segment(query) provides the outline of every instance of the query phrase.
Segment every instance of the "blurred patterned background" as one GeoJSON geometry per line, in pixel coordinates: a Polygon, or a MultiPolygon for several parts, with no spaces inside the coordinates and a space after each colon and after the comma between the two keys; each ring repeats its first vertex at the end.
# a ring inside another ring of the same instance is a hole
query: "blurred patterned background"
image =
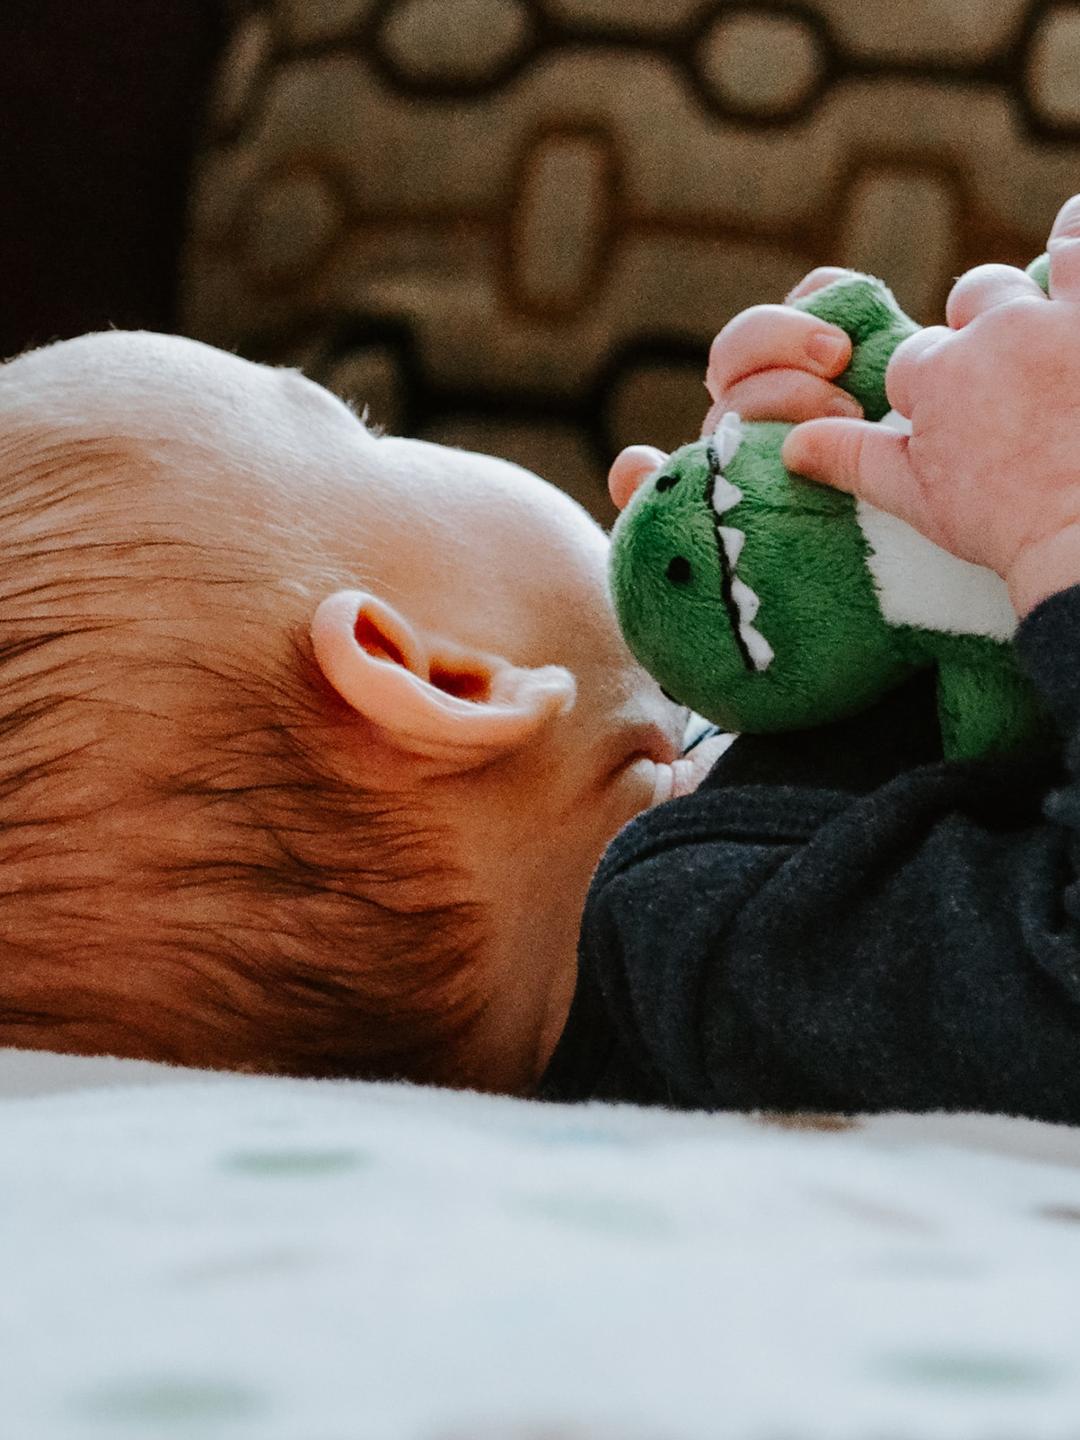
{"type": "Polygon", "coordinates": [[[918,319],[939,318],[951,277],[984,258],[1023,263],[1041,250],[1057,204],[1080,185],[1080,5],[1032,0],[319,0],[270,0],[236,9],[195,174],[180,316],[188,332],[260,358],[296,364],[361,404],[386,428],[511,456],[564,486],[607,519],[603,478],[612,452],[635,440],[674,446],[694,433],[703,413],[702,371],[710,337],[735,310],[782,295],[811,265],[833,261],[881,274],[918,319]]]}

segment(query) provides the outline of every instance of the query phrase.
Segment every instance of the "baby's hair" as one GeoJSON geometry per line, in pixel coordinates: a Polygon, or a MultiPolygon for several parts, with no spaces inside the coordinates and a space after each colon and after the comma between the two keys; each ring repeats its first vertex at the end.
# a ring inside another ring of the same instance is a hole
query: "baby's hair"
{"type": "Polygon", "coordinates": [[[258,621],[260,587],[282,582],[245,552],[200,547],[189,540],[115,523],[154,460],[108,440],[52,439],[15,431],[0,440],[0,1045],[120,1054],[187,1063],[315,1076],[404,1078],[441,1083],[469,1083],[468,1040],[483,1004],[476,957],[485,920],[455,873],[442,835],[427,822],[415,796],[368,793],[333,769],[317,736],[358,721],[322,679],[300,620],[260,673],[253,654],[237,654],[231,624],[212,652],[175,642],[166,621],[184,598],[258,621]],[[162,636],[151,673],[125,642],[133,622],[117,599],[133,587],[162,636]],[[190,692],[193,676],[204,700],[179,744],[170,716],[154,713],[153,687],[179,682],[190,692]]]}

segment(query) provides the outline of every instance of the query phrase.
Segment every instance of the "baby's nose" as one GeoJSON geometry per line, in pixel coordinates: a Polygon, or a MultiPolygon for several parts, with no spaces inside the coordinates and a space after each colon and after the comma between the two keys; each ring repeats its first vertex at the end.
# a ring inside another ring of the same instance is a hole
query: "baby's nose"
{"type": "Polygon", "coordinates": [[[670,456],[654,447],[643,445],[637,445],[623,449],[612,464],[608,478],[609,493],[614,504],[621,511],[625,508],[643,481],[666,463],[670,456]]]}

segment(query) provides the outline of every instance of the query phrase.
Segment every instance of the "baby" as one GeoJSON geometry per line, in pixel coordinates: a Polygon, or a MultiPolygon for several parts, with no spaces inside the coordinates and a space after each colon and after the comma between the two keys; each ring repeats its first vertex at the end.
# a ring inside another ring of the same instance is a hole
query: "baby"
{"type": "MultiPolygon", "coordinates": [[[[831,922],[840,791],[866,789],[886,750],[879,731],[791,739],[819,783],[840,765],[850,772],[796,825],[784,755],[739,740],[718,764],[719,741],[679,754],[686,719],[629,656],[606,593],[606,537],[576,504],[532,475],[497,460],[373,434],[345,405],[294,372],[264,369],[185,339],[113,332],[54,345],[0,368],[0,681],[0,1044],[156,1058],[191,1064],[334,1076],[388,1076],[560,1098],[601,1093],[685,1105],[894,1104],[918,1051],[888,1061],[900,1085],[875,1091],[824,1047],[825,1085],[799,1055],[800,994],[761,938],[770,927],[796,959],[827,935],[843,977],[858,956],[831,922]],[[828,862],[821,871],[780,849],[795,837],[828,862]],[[783,890],[789,875],[808,877],[816,907],[783,890]],[[678,886],[663,881],[676,856],[678,886]]],[[[1080,391],[1080,268],[1064,235],[1080,233],[1075,206],[1058,221],[1052,303],[1015,271],[970,277],[954,293],[952,334],[926,331],[897,355],[889,385],[916,428],[910,443],[846,419],[816,420],[790,437],[788,462],[808,475],[861,490],[965,555],[1006,574],[1019,612],[1080,580],[1080,506],[1071,481],[1077,422],[1065,402],[1080,391]],[[1010,440],[1024,434],[1023,502],[1010,440]],[[958,420],[948,386],[974,398],[958,420]]],[[[836,411],[843,342],[831,326],[776,308],[725,331],[714,350],[709,382],[719,406],[800,419],[836,411]]],[[[877,872],[844,902],[863,929],[874,926],[884,882],[877,872]]],[[[894,996],[862,992],[846,1023],[871,1030],[894,996]]],[[[636,451],[614,468],[612,493],[625,502],[644,464],[636,451]]]]}
{"type": "Polygon", "coordinates": [[[623,646],[605,590],[606,536],[566,495],[511,464],[422,443],[377,436],[334,396],[292,371],[263,368],[186,339],[116,331],[33,351],[0,369],[0,491],[4,540],[0,574],[0,1044],[156,1058],[182,1063],[324,1075],[394,1076],[511,1091],[531,1088],[561,1032],[575,982],[577,929],[590,876],[608,840],[639,810],[692,788],[709,763],[709,746],[679,758],[685,713],[666,699],[623,646]]]}

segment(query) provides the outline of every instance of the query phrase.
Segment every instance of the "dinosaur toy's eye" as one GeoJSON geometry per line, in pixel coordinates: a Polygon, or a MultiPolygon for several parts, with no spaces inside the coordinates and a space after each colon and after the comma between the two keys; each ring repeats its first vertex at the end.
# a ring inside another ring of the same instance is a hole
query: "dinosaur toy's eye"
{"type": "Polygon", "coordinates": [[[666,472],[658,477],[655,486],[656,493],[663,493],[673,488],[678,482],[681,477],[677,474],[666,472]]]}
{"type": "Polygon", "coordinates": [[[688,584],[692,578],[692,568],[689,561],[684,556],[675,556],[667,565],[666,576],[673,584],[680,585],[688,584]]]}

